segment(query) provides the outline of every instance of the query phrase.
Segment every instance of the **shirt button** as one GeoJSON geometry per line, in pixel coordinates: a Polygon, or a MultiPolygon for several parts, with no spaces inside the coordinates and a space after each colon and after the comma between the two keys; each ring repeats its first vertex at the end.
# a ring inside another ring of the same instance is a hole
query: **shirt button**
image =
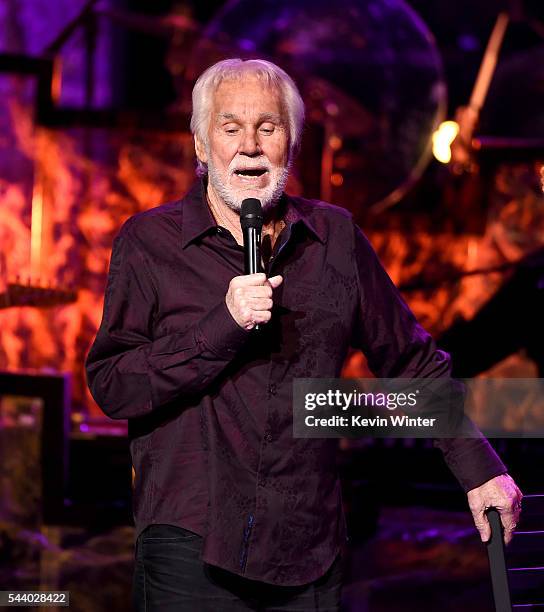
{"type": "Polygon", "coordinates": [[[223,231],[221,227],[217,227],[216,230],[217,234],[222,234],[223,232],[223,231]]]}
{"type": "Polygon", "coordinates": [[[276,395],[277,391],[277,389],[276,384],[273,383],[269,385],[269,391],[270,395],[276,395]]]}
{"type": "Polygon", "coordinates": [[[273,438],[273,436],[269,433],[267,433],[264,437],[265,441],[268,442],[272,442],[273,438]]]}

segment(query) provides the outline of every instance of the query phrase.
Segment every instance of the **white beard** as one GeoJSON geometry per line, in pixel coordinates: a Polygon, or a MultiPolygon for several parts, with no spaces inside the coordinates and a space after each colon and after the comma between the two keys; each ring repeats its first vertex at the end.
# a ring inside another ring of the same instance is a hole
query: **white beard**
{"type": "Polygon", "coordinates": [[[240,212],[241,206],[244,199],[253,197],[259,199],[264,212],[274,207],[281,197],[287,181],[290,169],[290,160],[285,167],[273,167],[265,156],[252,160],[252,164],[261,165],[267,168],[270,174],[269,184],[263,188],[258,188],[250,186],[246,188],[233,188],[228,185],[228,178],[233,174],[234,170],[240,163],[240,159],[234,158],[225,174],[219,171],[212,161],[211,152],[206,148],[208,160],[208,180],[215,192],[229,208],[236,212],[240,212]]]}

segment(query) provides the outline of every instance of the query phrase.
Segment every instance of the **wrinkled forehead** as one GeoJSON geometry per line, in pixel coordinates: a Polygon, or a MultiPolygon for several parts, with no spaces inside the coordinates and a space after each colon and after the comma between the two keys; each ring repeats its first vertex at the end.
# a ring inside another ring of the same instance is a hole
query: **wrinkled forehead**
{"type": "Polygon", "coordinates": [[[211,108],[212,118],[216,120],[250,118],[254,119],[261,118],[283,122],[286,118],[286,106],[280,88],[252,74],[241,75],[223,80],[214,91],[211,108]]]}

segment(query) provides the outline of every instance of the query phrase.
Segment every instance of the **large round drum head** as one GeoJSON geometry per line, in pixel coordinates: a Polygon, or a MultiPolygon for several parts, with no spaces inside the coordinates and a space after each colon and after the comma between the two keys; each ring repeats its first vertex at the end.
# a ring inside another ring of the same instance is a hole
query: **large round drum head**
{"type": "Polygon", "coordinates": [[[262,57],[276,62],[293,76],[300,88],[307,106],[308,123],[323,127],[325,150],[323,156],[321,194],[352,209],[374,205],[386,205],[398,201],[429,161],[431,134],[445,113],[446,90],[441,60],[429,30],[415,12],[402,0],[233,0],[226,4],[207,27],[189,62],[189,73],[194,77],[212,63],[226,57],[262,57]]]}

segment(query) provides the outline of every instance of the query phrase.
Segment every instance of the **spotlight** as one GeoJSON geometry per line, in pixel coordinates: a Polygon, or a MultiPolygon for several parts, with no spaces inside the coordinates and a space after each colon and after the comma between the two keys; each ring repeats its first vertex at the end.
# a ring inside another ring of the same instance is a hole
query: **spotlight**
{"type": "Polygon", "coordinates": [[[453,121],[444,121],[434,133],[432,137],[433,153],[436,159],[442,163],[449,163],[451,159],[451,145],[459,133],[459,126],[457,122],[453,121]]]}

